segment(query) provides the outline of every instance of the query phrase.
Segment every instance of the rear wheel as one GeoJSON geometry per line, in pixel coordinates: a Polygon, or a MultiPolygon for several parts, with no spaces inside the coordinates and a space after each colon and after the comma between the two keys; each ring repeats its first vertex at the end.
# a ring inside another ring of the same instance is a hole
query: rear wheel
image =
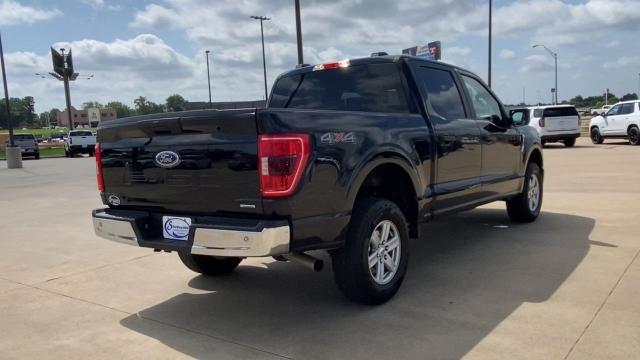
{"type": "Polygon", "coordinates": [[[346,297],[355,302],[372,305],[384,303],[394,295],[402,284],[408,263],[408,225],[403,213],[395,203],[384,199],[372,198],[366,198],[358,203],[354,210],[349,229],[347,242],[344,247],[334,252],[332,262],[335,281],[340,289],[346,297]]]}
{"type": "Polygon", "coordinates": [[[40,159],[40,155],[39,152],[35,154],[34,159],[39,160],[40,159]]]}
{"type": "Polygon", "coordinates": [[[525,182],[522,193],[511,199],[506,202],[508,214],[512,221],[524,223],[535,221],[539,215],[541,208],[543,196],[543,184],[540,167],[534,163],[529,163],[527,167],[525,178],[525,182]]]}
{"type": "Polygon", "coordinates": [[[193,271],[204,275],[211,276],[221,275],[230,273],[239,265],[243,258],[233,257],[219,257],[200,255],[196,255],[184,252],[179,252],[178,254],[180,259],[186,267],[193,271]]]}
{"type": "Polygon", "coordinates": [[[563,140],[565,147],[572,147],[574,146],[576,142],[576,138],[567,138],[563,140]]]}
{"type": "Polygon", "coordinates": [[[602,144],[604,140],[604,139],[600,133],[599,129],[596,127],[595,127],[591,129],[590,133],[590,137],[593,144],[602,144]]]}
{"type": "Polygon", "coordinates": [[[637,126],[633,126],[629,128],[628,133],[629,142],[630,144],[635,146],[640,145],[640,131],[637,126]]]}

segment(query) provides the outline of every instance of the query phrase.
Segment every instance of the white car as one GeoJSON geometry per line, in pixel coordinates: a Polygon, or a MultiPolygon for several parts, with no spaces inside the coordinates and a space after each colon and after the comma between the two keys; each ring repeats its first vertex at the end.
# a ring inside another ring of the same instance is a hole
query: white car
{"type": "Polygon", "coordinates": [[[549,142],[563,142],[566,147],[573,147],[581,132],[581,119],[575,107],[571,105],[549,105],[547,106],[539,106],[530,108],[528,125],[535,128],[539,134],[543,145],[549,142]]]}
{"type": "Polygon", "coordinates": [[[599,108],[591,109],[591,115],[600,115],[607,112],[612,106],[613,105],[605,105],[601,108],[599,108]]]}
{"type": "Polygon", "coordinates": [[[617,103],[607,112],[603,115],[592,118],[589,126],[591,139],[594,144],[602,144],[605,138],[627,138],[631,145],[640,145],[640,101],[636,100],[617,103]]]}
{"type": "Polygon", "coordinates": [[[74,130],[69,132],[64,144],[65,154],[66,157],[72,157],[76,154],[84,153],[90,155],[88,156],[93,156],[96,142],[96,136],[89,130],[74,130]]]}

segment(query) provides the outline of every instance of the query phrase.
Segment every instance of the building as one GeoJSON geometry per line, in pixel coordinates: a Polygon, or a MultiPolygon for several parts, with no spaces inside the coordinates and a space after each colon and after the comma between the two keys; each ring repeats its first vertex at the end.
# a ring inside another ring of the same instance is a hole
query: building
{"type": "Polygon", "coordinates": [[[257,108],[262,108],[266,107],[266,101],[262,100],[256,101],[246,101],[224,102],[212,102],[211,107],[209,106],[209,102],[185,102],[185,110],[200,110],[207,109],[211,108],[220,110],[229,109],[257,108]]]}
{"type": "MultiPolygon", "coordinates": [[[[102,109],[96,108],[91,108],[84,110],[78,110],[71,106],[72,114],[72,120],[75,128],[80,127],[96,127],[102,121],[116,120],[117,116],[115,109],[103,108],[102,109]]],[[[69,127],[67,110],[57,113],[57,120],[58,126],[69,127]]]]}

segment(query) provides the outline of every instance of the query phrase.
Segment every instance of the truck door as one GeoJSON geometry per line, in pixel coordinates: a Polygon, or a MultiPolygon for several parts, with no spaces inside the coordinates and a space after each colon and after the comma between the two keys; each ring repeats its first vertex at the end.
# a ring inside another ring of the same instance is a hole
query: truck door
{"type": "Polygon", "coordinates": [[[419,62],[414,69],[429,118],[435,132],[437,152],[435,159],[436,172],[434,189],[435,199],[433,207],[434,214],[470,205],[479,198],[482,152],[480,141],[480,130],[465,107],[459,87],[453,74],[449,69],[435,64],[423,65],[419,62]]]}
{"type": "Polygon", "coordinates": [[[497,99],[485,85],[477,79],[463,73],[461,77],[466,89],[473,111],[481,132],[482,152],[482,171],[483,197],[490,197],[515,191],[519,189],[520,180],[519,175],[522,162],[522,136],[510,122],[497,99]]]}

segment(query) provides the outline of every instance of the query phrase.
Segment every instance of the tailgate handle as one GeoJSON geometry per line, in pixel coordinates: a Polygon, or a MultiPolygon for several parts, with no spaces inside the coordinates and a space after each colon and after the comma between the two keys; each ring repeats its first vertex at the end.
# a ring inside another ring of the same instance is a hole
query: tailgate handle
{"type": "Polygon", "coordinates": [[[165,118],[161,119],[143,120],[137,122],[137,125],[140,130],[146,134],[151,137],[161,135],[177,135],[182,133],[182,128],[180,118],[165,118]]]}

